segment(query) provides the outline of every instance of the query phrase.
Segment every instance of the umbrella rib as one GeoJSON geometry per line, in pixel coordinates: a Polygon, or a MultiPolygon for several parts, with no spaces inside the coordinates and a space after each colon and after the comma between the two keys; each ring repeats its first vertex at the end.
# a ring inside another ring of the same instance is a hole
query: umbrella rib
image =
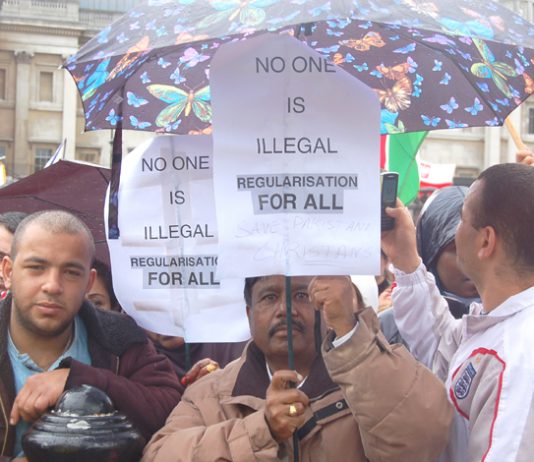
{"type": "Polygon", "coordinates": [[[109,185],[109,180],[106,175],[101,169],[102,168],[97,168],[98,173],[107,185],[108,183],[109,185]]]}

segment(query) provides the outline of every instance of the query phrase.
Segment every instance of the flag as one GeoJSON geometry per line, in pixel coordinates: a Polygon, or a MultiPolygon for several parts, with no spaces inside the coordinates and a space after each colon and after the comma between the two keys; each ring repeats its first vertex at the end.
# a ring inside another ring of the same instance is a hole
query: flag
{"type": "Polygon", "coordinates": [[[46,168],[62,159],[63,159],[65,151],[67,139],[65,138],[62,143],[58,146],[54,154],[52,155],[43,168],[46,168]]]}
{"type": "Polygon", "coordinates": [[[3,162],[0,162],[0,187],[1,187],[7,184],[7,173],[5,165],[3,162]]]}
{"type": "Polygon", "coordinates": [[[404,204],[408,204],[416,198],[419,191],[419,172],[416,157],[419,148],[428,132],[414,132],[389,135],[385,135],[381,137],[381,148],[380,167],[388,171],[393,171],[399,173],[398,195],[404,204]]]}
{"type": "Polygon", "coordinates": [[[421,188],[425,187],[429,188],[441,188],[452,185],[456,166],[456,164],[439,164],[423,161],[419,161],[420,183],[421,188]]]}

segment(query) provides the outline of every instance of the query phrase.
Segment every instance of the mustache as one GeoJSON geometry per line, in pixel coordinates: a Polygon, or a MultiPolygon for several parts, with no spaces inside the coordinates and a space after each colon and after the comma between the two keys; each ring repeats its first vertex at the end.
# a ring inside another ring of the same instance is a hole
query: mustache
{"type": "MultiPolygon", "coordinates": [[[[268,332],[268,336],[271,337],[275,334],[278,330],[287,329],[287,322],[285,321],[281,321],[269,328],[268,332]]],[[[294,331],[296,330],[302,333],[304,333],[306,329],[304,324],[301,321],[297,320],[292,320],[292,327],[294,331]]]]}

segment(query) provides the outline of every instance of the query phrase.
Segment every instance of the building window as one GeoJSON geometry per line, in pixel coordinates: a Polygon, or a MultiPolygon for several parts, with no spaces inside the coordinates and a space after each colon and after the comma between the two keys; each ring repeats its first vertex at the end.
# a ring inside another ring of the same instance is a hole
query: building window
{"type": "Polygon", "coordinates": [[[529,108],[528,117],[528,133],[530,134],[534,134],[534,108],[529,108]]]}
{"type": "Polygon", "coordinates": [[[478,168],[474,167],[467,167],[457,166],[455,170],[455,175],[459,177],[474,177],[476,178],[479,174],[480,172],[478,168]]]}
{"type": "Polygon", "coordinates": [[[34,171],[42,170],[46,164],[53,154],[52,149],[44,148],[37,148],[36,151],[35,158],[34,171]]]}
{"type": "Polygon", "coordinates": [[[131,9],[141,2],[138,0],[80,0],[80,9],[98,10],[103,11],[125,12],[131,9]]]}
{"type": "Polygon", "coordinates": [[[6,87],[6,79],[7,81],[6,74],[6,69],[0,69],[0,100],[6,100],[6,92],[7,94],[6,87]]]}
{"type": "Polygon", "coordinates": [[[53,76],[54,78],[53,72],[42,71],[39,75],[39,101],[44,102],[53,102],[53,76]]]}
{"type": "Polygon", "coordinates": [[[453,179],[453,184],[459,186],[465,186],[469,187],[473,183],[480,173],[479,169],[472,167],[460,167],[456,166],[455,175],[453,179]]]}
{"type": "Polygon", "coordinates": [[[76,158],[81,161],[94,164],[98,164],[99,162],[99,152],[95,151],[84,150],[77,153],[76,158]]]}

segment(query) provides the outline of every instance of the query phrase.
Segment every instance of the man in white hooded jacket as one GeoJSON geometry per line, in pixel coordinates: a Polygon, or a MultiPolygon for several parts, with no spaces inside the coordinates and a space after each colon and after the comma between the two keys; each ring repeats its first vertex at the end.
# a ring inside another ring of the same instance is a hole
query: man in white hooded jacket
{"type": "Polygon", "coordinates": [[[402,336],[408,343],[413,354],[445,381],[449,396],[456,413],[448,447],[442,459],[451,462],[484,462],[531,461],[534,456],[534,352],[532,341],[534,334],[534,248],[532,236],[534,229],[534,168],[519,164],[499,164],[486,169],[472,185],[465,200],[455,241],[458,261],[461,270],[475,283],[482,301],[471,305],[469,314],[458,320],[453,318],[435,283],[434,277],[427,271],[417,254],[413,221],[405,208],[388,209],[390,215],[396,219],[395,229],[382,234],[382,246],[395,266],[397,286],[392,295],[396,321],[402,336]]]}

